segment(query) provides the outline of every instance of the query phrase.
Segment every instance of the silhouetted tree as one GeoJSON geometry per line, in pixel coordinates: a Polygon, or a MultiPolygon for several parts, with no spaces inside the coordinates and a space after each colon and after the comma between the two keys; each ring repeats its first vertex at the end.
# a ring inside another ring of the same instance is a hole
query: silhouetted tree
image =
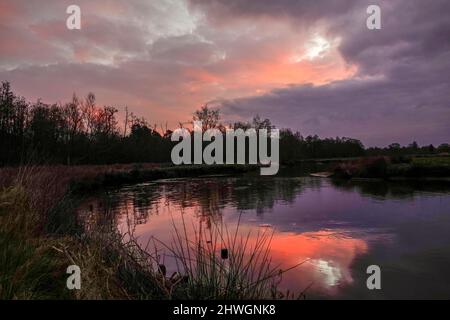
{"type": "MultiPolygon", "coordinates": [[[[0,165],[10,165],[33,162],[77,164],[123,163],[140,162],[170,162],[171,149],[175,143],[170,140],[172,131],[161,126],[161,133],[157,132],[156,125],[150,126],[146,119],[137,117],[126,109],[124,126],[120,129],[117,118],[118,109],[112,106],[98,107],[94,93],[89,93],[83,100],[73,94],[71,101],[65,104],[46,104],[39,100],[34,103],[30,103],[14,94],[8,82],[3,82],[0,87],[0,165]]],[[[311,158],[355,157],[365,155],[387,155],[424,154],[450,152],[449,143],[441,144],[437,149],[432,145],[420,147],[416,141],[403,148],[399,143],[394,143],[385,148],[365,148],[359,140],[345,137],[327,138],[322,139],[315,135],[304,136],[289,129],[281,129],[280,134],[280,160],[286,163],[311,158]]],[[[220,121],[220,110],[215,110],[203,105],[199,110],[195,111],[193,119],[203,121],[203,130],[217,128],[225,134],[225,128],[220,121]]],[[[269,119],[263,119],[257,114],[251,121],[230,124],[230,128],[247,130],[251,128],[270,130],[274,127],[269,119]]]]}

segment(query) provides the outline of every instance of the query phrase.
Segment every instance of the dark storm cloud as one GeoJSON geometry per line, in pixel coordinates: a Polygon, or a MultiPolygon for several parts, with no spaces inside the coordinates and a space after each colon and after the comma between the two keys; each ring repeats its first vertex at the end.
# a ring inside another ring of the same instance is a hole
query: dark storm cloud
{"type": "Polygon", "coordinates": [[[193,6],[201,6],[214,15],[230,15],[230,19],[252,16],[289,16],[293,23],[306,19],[314,23],[320,20],[326,21],[326,34],[340,35],[342,39],[339,50],[346,61],[359,67],[355,79],[318,86],[294,86],[290,88],[274,90],[267,95],[226,101],[222,101],[222,107],[228,116],[248,117],[255,113],[270,117],[280,125],[296,128],[306,134],[359,136],[367,145],[384,144],[394,140],[405,143],[415,140],[425,143],[450,142],[450,2],[442,0],[424,1],[397,0],[389,1],[276,1],[206,1],[192,0],[193,6]],[[368,3],[379,4],[382,11],[382,30],[371,31],[366,28],[365,20],[367,16],[365,9],[368,3]]]}

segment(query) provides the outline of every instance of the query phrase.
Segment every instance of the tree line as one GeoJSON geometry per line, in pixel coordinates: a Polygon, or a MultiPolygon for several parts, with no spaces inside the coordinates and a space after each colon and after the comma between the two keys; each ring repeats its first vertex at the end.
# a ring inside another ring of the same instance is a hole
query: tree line
{"type": "MultiPolygon", "coordinates": [[[[160,163],[171,162],[170,154],[175,143],[170,138],[172,133],[170,129],[150,125],[148,120],[134,115],[126,109],[123,122],[118,120],[118,108],[111,106],[97,106],[95,94],[89,93],[85,98],[80,98],[74,94],[70,102],[47,104],[39,100],[32,104],[13,92],[8,82],[2,82],[0,90],[0,166],[30,163],[65,164],[99,164],[151,162],[160,163]]],[[[360,140],[343,137],[321,139],[317,136],[304,137],[298,132],[283,128],[280,132],[280,160],[284,162],[313,158],[354,157],[369,154],[380,154],[392,152],[400,153],[420,150],[420,152],[448,152],[448,145],[443,145],[438,148],[428,146],[424,149],[416,146],[406,149],[393,144],[388,148],[370,148],[366,150],[360,140]]],[[[220,122],[220,111],[211,109],[206,105],[194,113],[193,120],[202,120],[204,129],[217,128],[223,131],[226,127],[248,129],[274,128],[270,120],[255,116],[251,122],[237,122],[226,126],[220,122]]]]}

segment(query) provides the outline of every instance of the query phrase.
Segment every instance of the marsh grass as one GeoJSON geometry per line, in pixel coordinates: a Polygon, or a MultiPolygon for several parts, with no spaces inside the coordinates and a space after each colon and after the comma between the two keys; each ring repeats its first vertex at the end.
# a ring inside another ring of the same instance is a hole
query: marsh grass
{"type": "Polygon", "coordinates": [[[70,294],[67,290],[63,290],[65,283],[65,277],[63,276],[65,269],[65,265],[50,246],[48,242],[44,243],[35,241],[25,241],[5,232],[0,232],[0,299],[59,299],[70,298],[70,294]]]}
{"type": "Polygon", "coordinates": [[[101,223],[87,229],[77,218],[75,212],[80,200],[70,192],[71,175],[67,173],[66,168],[55,168],[51,170],[31,166],[13,170],[1,170],[0,197],[0,299],[262,299],[295,297],[288,294],[281,294],[277,288],[284,271],[273,265],[270,256],[270,244],[273,235],[261,232],[254,238],[250,233],[244,237],[236,230],[230,231],[223,225],[214,224],[210,229],[194,230],[194,236],[190,239],[184,219],[181,229],[174,222],[173,244],[162,244],[153,238],[153,250],[141,245],[131,229],[122,234],[117,228],[111,211],[102,212],[101,223]],[[78,265],[82,271],[81,290],[66,290],[66,268],[73,264],[78,265]],[[157,241],[177,261],[178,271],[168,275],[156,245],[157,241]],[[226,259],[221,254],[224,248],[228,253],[226,259]]]}
{"type": "Polygon", "coordinates": [[[69,293],[60,289],[64,287],[64,264],[59,255],[51,247],[55,240],[41,235],[41,227],[45,218],[40,216],[30,199],[25,187],[19,184],[4,189],[0,193],[0,299],[48,299],[67,298],[69,293]]]}
{"type": "MultiPolygon", "coordinates": [[[[172,277],[177,275],[180,283],[174,292],[188,299],[222,300],[299,298],[301,296],[278,290],[283,274],[295,268],[304,263],[304,261],[287,269],[283,269],[278,265],[274,264],[270,255],[271,242],[273,237],[273,231],[265,229],[259,229],[254,236],[250,230],[243,236],[240,231],[240,218],[233,229],[229,230],[226,224],[214,223],[207,229],[192,227],[193,233],[190,232],[182,214],[181,217],[181,226],[177,226],[172,216],[173,234],[173,241],[169,245],[153,238],[153,240],[163,246],[175,261],[178,270],[172,277]]],[[[161,253],[154,249],[154,256],[157,261],[161,261],[161,253]]],[[[164,271],[166,266],[162,265],[164,271]]]]}

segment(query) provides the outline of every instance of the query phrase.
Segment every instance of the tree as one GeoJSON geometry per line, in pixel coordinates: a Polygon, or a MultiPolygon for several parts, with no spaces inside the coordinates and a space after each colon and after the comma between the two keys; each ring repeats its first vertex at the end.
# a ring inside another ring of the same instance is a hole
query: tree
{"type": "MultiPolygon", "coordinates": [[[[89,93],[83,101],[74,94],[70,102],[63,104],[45,104],[39,100],[35,103],[29,103],[24,98],[15,95],[8,82],[3,82],[0,87],[0,165],[20,164],[21,162],[36,163],[99,164],[133,162],[169,162],[171,150],[174,144],[170,139],[172,131],[167,128],[162,128],[159,134],[156,125],[152,127],[146,119],[137,117],[127,112],[124,127],[119,127],[117,119],[118,109],[112,106],[97,107],[94,93],[89,93]]],[[[311,158],[353,157],[365,155],[383,155],[396,156],[414,153],[428,154],[450,152],[449,143],[439,145],[437,149],[431,145],[421,147],[415,142],[404,148],[396,142],[384,148],[365,148],[359,140],[347,137],[321,138],[316,135],[303,136],[289,129],[282,129],[280,133],[280,159],[284,162],[293,162],[297,160],[311,158]]],[[[224,128],[220,121],[220,110],[209,109],[208,105],[204,105],[194,113],[194,120],[203,121],[203,130],[217,128],[225,134],[224,128]]],[[[270,119],[263,119],[257,115],[251,121],[237,122],[229,126],[235,129],[273,129],[270,119]]]]}
{"type": "Polygon", "coordinates": [[[437,149],[438,149],[438,152],[445,153],[449,153],[450,151],[450,144],[446,143],[442,143],[444,144],[440,144],[437,149]]]}
{"type": "Polygon", "coordinates": [[[267,119],[262,120],[259,115],[256,115],[253,119],[252,121],[253,127],[254,128],[258,131],[260,129],[265,129],[269,130],[275,127],[272,125],[270,120],[266,118],[267,119]]]}
{"type": "Polygon", "coordinates": [[[88,134],[93,134],[94,130],[94,121],[96,110],[95,101],[96,99],[94,94],[93,93],[89,93],[85,99],[85,100],[82,106],[82,111],[88,134]]]}
{"type": "Polygon", "coordinates": [[[63,115],[65,119],[67,128],[67,144],[68,148],[67,155],[67,164],[70,165],[71,163],[71,156],[75,141],[77,136],[82,132],[83,126],[83,115],[82,111],[80,107],[80,102],[78,98],[74,93],[72,98],[72,102],[65,105],[63,109],[63,115]]]}
{"type": "Polygon", "coordinates": [[[419,149],[418,144],[416,141],[413,141],[409,146],[408,144],[408,148],[412,150],[410,151],[417,151],[419,149]]]}
{"type": "Polygon", "coordinates": [[[207,104],[206,104],[201,107],[201,109],[194,112],[193,120],[196,121],[202,121],[202,130],[205,131],[205,130],[215,128],[219,126],[220,114],[220,110],[218,109],[214,110],[209,108],[207,104]]]}

